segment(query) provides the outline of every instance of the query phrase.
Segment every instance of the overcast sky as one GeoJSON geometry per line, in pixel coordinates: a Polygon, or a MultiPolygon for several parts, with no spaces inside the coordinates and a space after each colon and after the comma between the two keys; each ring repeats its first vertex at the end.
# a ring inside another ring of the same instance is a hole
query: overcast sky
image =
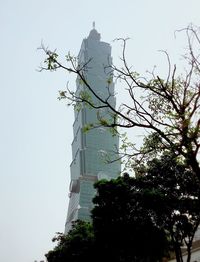
{"type": "MultiPolygon", "coordinates": [[[[200,0],[125,0],[121,1],[117,0],[76,0],[72,1],[66,0],[0,0],[0,52],[0,119],[1,123],[0,134],[0,173],[1,177],[0,190],[1,213],[0,218],[0,262],[29,262],[44,260],[44,254],[54,246],[51,240],[56,232],[63,232],[65,223],[68,203],[69,167],[71,160],[71,153],[73,110],[57,100],[58,90],[64,89],[69,77],[63,72],[53,73],[43,72],[38,74],[37,69],[44,57],[43,53],[37,49],[42,41],[52,49],[56,49],[63,57],[70,49],[73,54],[77,55],[83,38],[87,37],[92,27],[92,22],[96,21],[96,28],[101,34],[103,41],[113,44],[113,57],[115,62],[120,53],[120,46],[111,41],[119,37],[130,37],[128,50],[129,60],[138,72],[150,69],[156,64],[160,65],[161,71],[165,73],[166,62],[158,51],[161,49],[168,50],[174,60],[183,52],[186,44],[181,35],[174,39],[174,31],[186,27],[190,22],[200,27],[200,0]]],[[[70,85],[74,87],[74,83],[70,81],[70,85]]]]}

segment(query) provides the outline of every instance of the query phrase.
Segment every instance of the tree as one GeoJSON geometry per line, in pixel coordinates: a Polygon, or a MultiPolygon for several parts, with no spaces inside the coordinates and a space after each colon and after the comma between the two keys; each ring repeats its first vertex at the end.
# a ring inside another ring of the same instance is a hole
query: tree
{"type": "Polygon", "coordinates": [[[92,225],[88,222],[86,222],[78,220],[73,224],[72,228],[67,235],[65,235],[61,233],[57,233],[57,235],[53,240],[54,242],[57,241],[57,244],[54,249],[50,251],[45,255],[47,259],[48,262],[64,262],[68,261],[73,262],[78,262],[87,261],[92,262],[96,256],[94,246],[94,236],[93,229],[92,225]]]}
{"type": "Polygon", "coordinates": [[[151,220],[147,215],[145,209],[141,208],[139,210],[132,198],[130,198],[131,194],[130,187],[128,186],[129,176],[124,176],[126,177],[110,181],[102,181],[97,184],[99,199],[97,197],[95,201],[98,205],[93,212],[93,219],[92,223],[81,221],[79,220],[75,222],[72,228],[67,235],[59,233],[57,235],[53,240],[58,242],[55,248],[47,253],[46,256],[48,262],[62,262],[71,261],[69,262],[95,261],[99,262],[105,260],[120,262],[139,261],[151,262],[160,260],[168,249],[166,235],[164,231],[156,226],[154,226],[151,220]],[[130,213],[131,209],[135,211],[135,213],[130,213]],[[143,219],[141,221],[141,215],[143,219]]]}
{"type": "MultiPolygon", "coordinates": [[[[193,173],[190,168],[186,168],[182,163],[177,161],[173,154],[165,154],[159,159],[154,159],[153,161],[149,162],[144,175],[139,180],[139,187],[144,189],[148,195],[142,202],[143,208],[149,208],[153,211],[152,216],[158,225],[162,227],[169,232],[172,245],[175,252],[177,261],[182,261],[181,246],[186,245],[188,255],[187,260],[189,262],[191,257],[191,250],[194,236],[200,222],[200,213],[199,200],[200,190],[197,177],[193,173]]],[[[144,174],[144,166],[141,172],[144,174]]]]}
{"type": "Polygon", "coordinates": [[[191,251],[193,239],[200,222],[200,205],[199,201],[200,189],[198,183],[198,179],[191,170],[191,168],[186,168],[185,165],[172,154],[167,152],[159,158],[154,159],[137,169],[137,177],[131,177],[126,174],[110,181],[104,180],[98,181],[95,185],[97,193],[93,201],[94,205],[92,212],[92,223],[80,221],[75,222],[72,229],[67,235],[59,234],[53,240],[59,242],[54,249],[46,254],[48,262],[62,262],[67,261],[76,262],[85,260],[90,261],[97,261],[107,260],[119,262],[143,261],[148,262],[161,261],[164,256],[168,256],[170,251],[174,251],[177,262],[182,262],[182,246],[186,246],[188,256],[186,262],[190,262],[191,256],[191,251]]]}
{"type": "Polygon", "coordinates": [[[109,254],[108,260],[120,262],[139,261],[160,261],[167,254],[168,248],[168,243],[165,231],[153,223],[149,211],[140,204],[140,197],[139,192],[135,191],[135,179],[126,175],[115,180],[98,182],[95,186],[97,190],[97,194],[94,200],[95,207],[92,211],[92,216],[95,235],[96,236],[97,246],[100,246],[102,250],[102,260],[105,254],[109,254]]]}
{"type": "Polygon", "coordinates": [[[169,246],[166,245],[166,236],[170,242],[171,248],[175,253],[178,262],[182,261],[182,254],[181,249],[184,244],[187,248],[188,253],[187,262],[191,260],[191,251],[193,239],[200,222],[200,210],[199,199],[200,189],[198,184],[198,180],[191,170],[181,163],[177,161],[174,155],[164,154],[161,158],[150,161],[146,167],[142,167],[140,174],[137,178],[130,177],[126,175],[110,182],[101,181],[96,184],[97,191],[97,195],[94,199],[95,206],[92,212],[94,230],[97,240],[99,239],[100,244],[112,252],[112,256],[116,255],[116,259],[121,257],[125,260],[118,261],[127,261],[134,256],[136,261],[150,261],[156,261],[164,255],[169,246]]]}
{"type": "MultiPolygon", "coordinates": [[[[75,106],[85,103],[97,110],[99,124],[109,127],[115,132],[117,132],[117,127],[129,128],[142,128],[152,135],[154,143],[147,141],[151,146],[136,149],[132,142],[122,146],[125,151],[121,156],[128,156],[129,160],[133,157],[137,157],[136,165],[139,160],[143,160],[145,155],[167,149],[173,151],[184,159],[185,163],[190,166],[200,181],[200,170],[198,158],[200,143],[200,119],[199,115],[200,101],[200,83],[199,79],[200,71],[200,62],[198,53],[200,45],[199,30],[192,25],[180,31],[186,33],[188,45],[188,52],[184,57],[187,64],[187,68],[184,75],[177,76],[176,71],[176,66],[171,66],[170,56],[165,52],[168,63],[168,73],[165,80],[152,72],[149,77],[141,76],[129,66],[126,57],[126,51],[127,39],[118,39],[123,44],[121,61],[122,65],[118,67],[112,64],[106,69],[109,71],[108,78],[108,92],[109,90],[109,84],[114,80],[119,80],[125,84],[125,89],[121,88],[119,92],[127,92],[131,101],[128,105],[126,101],[122,102],[117,110],[109,103],[109,99],[102,98],[87,81],[85,72],[89,70],[90,58],[85,64],[81,64],[77,58],[68,54],[66,57],[66,64],[62,64],[59,60],[58,54],[54,51],[50,51],[43,46],[41,48],[46,54],[45,65],[41,67],[41,71],[44,70],[54,71],[59,69],[63,69],[69,73],[74,73],[82,84],[84,88],[84,93],[78,95],[70,90],[60,92],[60,99],[66,98],[75,106]],[[111,118],[105,120],[101,115],[101,108],[108,108],[111,115],[111,118]],[[131,146],[131,153],[127,153],[127,146],[131,146]]],[[[95,123],[92,123],[93,128],[95,123]]]]}

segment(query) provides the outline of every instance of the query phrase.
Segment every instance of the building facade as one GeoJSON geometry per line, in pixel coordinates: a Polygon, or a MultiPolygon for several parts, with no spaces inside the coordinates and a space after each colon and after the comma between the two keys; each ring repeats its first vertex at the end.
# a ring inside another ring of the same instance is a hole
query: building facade
{"type": "MultiPolygon", "coordinates": [[[[85,127],[97,124],[98,122],[99,116],[107,121],[111,120],[111,116],[108,108],[94,109],[83,103],[82,103],[79,108],[74,110],[74,114],[75,118],[73,126],[73,130],[74,138],[72,144],[72,162],[70,168],[71,177],[68,212],[65,227],[65,234],[70,230],[73,221],[80,219],[86,221],[90,221],[90,212],[93,206],[92,201],[95,194],[95,190],[93,184],[100,179],[104,178],[108,179],[115,178],[120,174],[120,161],[115,161],[109,164],[105,160],[106,156],[113,160],[117,158],[116,152],[119,145],[119,140],[118,136],[113,136],[109,129],[101,126],[89,129],[87,132],[84,131],[85,127]]],[[[85,65],[85,74],[87,81],[95,92],[104,100],[108,100],[111,105],[115,107],[116,102],[114,94],[114,85],[112,82],[112,73],[109,67],[108,67],[111,62],[111,46],[107,43],[100,41],[100,35],[94,27],[87,38],[83,40],[78,57],[78,64],[81,66],[85,65]]],[[[103,105],[99,101],[87,88],[79,78],[76,79],[76,96],[86,95],[93,104],[100,106],[103,105]]]]}

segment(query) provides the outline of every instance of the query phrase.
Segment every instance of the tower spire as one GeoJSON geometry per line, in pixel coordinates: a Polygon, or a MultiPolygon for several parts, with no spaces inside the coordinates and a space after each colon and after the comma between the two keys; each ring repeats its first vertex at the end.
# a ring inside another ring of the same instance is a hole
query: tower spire
{"type": "Polygon", "coordinates": [[[93,29],[90,31],[89,36],[88,38],[93,40],[100,41],[101,36],[100,35],[95,28],[95,21],[93,21],[92,25],[93,29]]]}

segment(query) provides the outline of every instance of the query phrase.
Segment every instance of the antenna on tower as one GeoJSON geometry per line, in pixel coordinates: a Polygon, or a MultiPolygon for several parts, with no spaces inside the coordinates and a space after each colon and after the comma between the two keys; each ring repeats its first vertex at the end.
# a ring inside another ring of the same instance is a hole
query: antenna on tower
{"type": "Polygon", "coordinates": [[[93,21],[93,25],[92,23],[93,26],[93,29],[95,29],[95,21],[93,21]]]}

